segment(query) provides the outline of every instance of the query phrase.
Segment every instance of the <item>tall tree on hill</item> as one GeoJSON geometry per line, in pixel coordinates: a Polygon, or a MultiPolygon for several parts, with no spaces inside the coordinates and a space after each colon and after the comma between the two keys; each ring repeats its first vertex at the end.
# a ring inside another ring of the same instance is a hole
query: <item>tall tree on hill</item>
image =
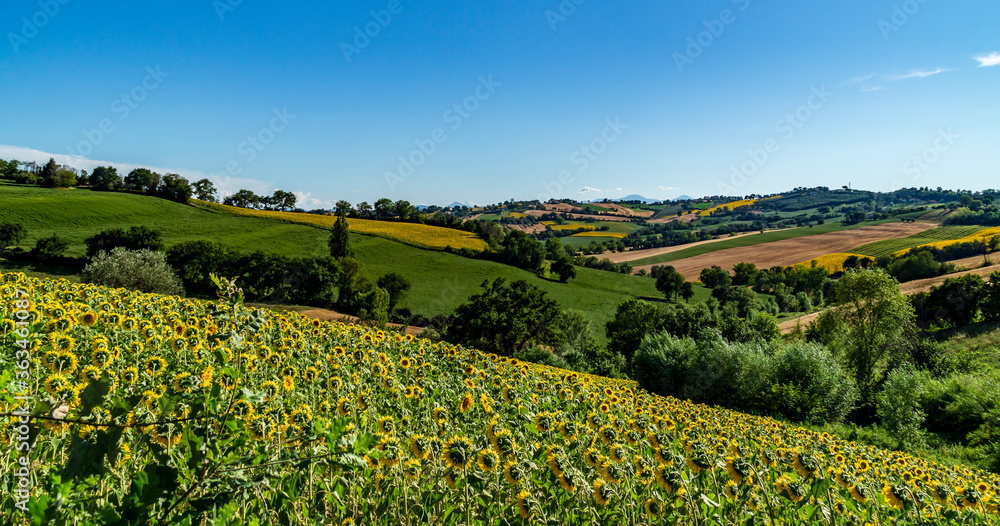
{"type": "Polygon", "coordinates": [[[46,186],[57,186],[58,166],[53,158],[50,158],[48,162],[44,166],[41,173],[41,178],[46,186]]]}
{"type": "Polygon", "coordinates": [[[154,193],[157,191],[161,180],[161,176],[145,168],[138,168],[131,171],[124,179],[124,188],[135,191],[154,193]]]}
{"type": "Polygon", "coordinates": [[[374,204],[374,212],[377,219],[385,219],[391,217],[394,211],[394,202],[386,198],[380,198],[374,204]]]}
{"type": "Polygon", "coordinates": [[[296,209],[297,199],[294,193],[276,189],[270,199],[271,204],[274,209],[280,211],[290,211],[296,209]]]}
{"type": "Polygon", "coordinates": [[[217,202],[217,190],[213,183],[208,178],[203,178],[203,179],[196,181],[193,185],[194,196],[200,200],[210,202],[217,202]]]}
{"type": "Polygon", "coordinates": [[[338,200],[335,205],[335,213],[338,215],[350,215],[354,213],[354,209],[350,202],[343,200],[338,200]]]}
{"type": "Polygon", "coordinates": [[[668,300],[675,300],[677,295],[681,293],[685,281],[683,275],[678,272],[673,266],[666,266],[656,281],[656,289],[665,295],[668,300]]]}
{"type": "Polygon", "coordinates": [[[341,214],[338,217],[334,225],[328,240],[328,246],[332,257],[339,260],[343,258],[353,257],[353,250],[350,245],[350,230],[348,222],[345,215],[341,214]]]}
{"type": "Polygon", "coordinates": [[[107,166],[99,166],[94,169],[89,178],[90,186],[102,190],[115,190],[123,186],[122,178],[119,176],[115,167],[107,166]]]}

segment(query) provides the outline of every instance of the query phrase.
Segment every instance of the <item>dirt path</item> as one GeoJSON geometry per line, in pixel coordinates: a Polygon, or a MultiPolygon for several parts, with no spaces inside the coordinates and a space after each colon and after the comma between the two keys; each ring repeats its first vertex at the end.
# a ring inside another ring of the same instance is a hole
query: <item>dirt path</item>
{"type": "MultiPolygon", "coordinates": [[[[357,322],[357,318],[349,315],[326,309],[311,309],[300,312],[301,315],[311,318],[326,321],[341,321],[346,323],[357,322]]],[[[424,331],[423,327],[407,326],[405,333],[417,336],[424,331]]],[[[390,323],[389,326],[397,328],[403,325],[390,323]]]]}
{"type": "MultiPolygon", "coordinates": [[[[913,281],[901,284],[901,289],[904,294],[913,295],[922,292],[929,292],[933,287],[941,285],[945,280],[972,274],[978,275],[986,279],[994,272],[1000,271],[1000,255],[994,253],[991,258],[992,266],[973,269],[928,279],[913,281]]],[[[779,327],[784,335],[795,331],[796,327],[801,324],[803,330],[819,316],[821,312],[816,312],[791,320],[780,323],[779,327]]],[[[973,259],[975,264],[981,264],[983,260],[981,256],[951,262],[961,267],[962,263],[973,259]]]]}
{"type": "Polygon", "coordinates": [[[648,218],[653,216],[655,212],[648,210],[636,210],[620,205],[613,203],[590,203],[591,205],[608,210],[623,216],[648,218]]]}
{"type": "MultiPolygon", "coordinates": [[[[730,269],[739,262],[755,263],[758,268],[770,268],[776,266],[787,266],[805,262],[821,256],[834,253],[845,252],[852,248],[872,242],[905,237],[937,227],[933,223],[905,223],[899,222],[789,239],[744,247],[729,248],[675,261],[669,263],[689,281],[698,281],[702,269],[717,265],[725,269],[730,269]]],[[[653,265],[635,267],[635,272],[644,269],[649,270],[653,265]]]]}

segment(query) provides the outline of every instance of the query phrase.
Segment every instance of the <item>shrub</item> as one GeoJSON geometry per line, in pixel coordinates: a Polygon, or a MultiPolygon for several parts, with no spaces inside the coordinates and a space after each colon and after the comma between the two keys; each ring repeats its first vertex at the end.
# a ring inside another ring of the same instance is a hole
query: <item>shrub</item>
{"type": "Polygon", "coordinates": [[[92,258],[102,251],[110,251],[118,247],[122,247],[128,250],[135,251],[146,249],[154,251],[159,251],[164,249],[161,233],[141,225],[132,227],[127,230],[117,228],[103,231],[86,239],[87,251],[87,257],[92,258]]]}
{"type": "Polygon", "coordinates": [[[63,253],[69,247],[69,243],[55,235],[50,237],[39,239],[30,254],[34,260],[41,263],[46,263],[51,262],[61,257],[63,253]]]}
{"type": "Polygon", "coordinates": [[[897,440],[904,446],[921,446],[924,442],[920,429],[926,417],[921,405],[921,399],[926,393],[929,380],[927,373],[917,371],[912,365],[907,364],[891,372],[884,383],[882,391],[877,397],[876,411],[882,426],[897,440]]]}
{"type": "Polygon", "coordinates": [[[27,232],[26,228],[21,223],[5,223],[0,225],[0,249],[2,249],[20,244],[26,236],[27,232]]]}
{"type": "Polygon", "coordinates": [[[781,349],[775,359],[775,363],[772,394],[791,394],[795,396],[778,396],[771,404],[772,408],[790,419],[818,424],[824,422],[841,422],[853,409],[859,395],[855,382],[841,367],[826,347],[813,343],[795,342],[781,349]]]}
{"type": "Polygon", "coordinates": [[[172,295],[178,295],[184,293],[180,280],[167,262],[164,253],[147,250],[131,251],[120,247],[108,252],[101,252],[84,269],[81,277],[84,282],[115,288],[125,288],[142,292],[172,295]]]}

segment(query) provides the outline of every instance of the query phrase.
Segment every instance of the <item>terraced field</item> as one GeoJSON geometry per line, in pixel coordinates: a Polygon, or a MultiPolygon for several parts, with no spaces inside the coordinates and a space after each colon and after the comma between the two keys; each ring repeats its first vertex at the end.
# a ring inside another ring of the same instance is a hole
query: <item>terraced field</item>
{"type": "Polygon", "coordinates": [[[984,230],[982,226],[942,226],[906,237],[875,242],[864,245],[851,249],[851,253],[860,254],[873,257],[887,256],[897,252],[931,243],[957,240],[984,230]]]}

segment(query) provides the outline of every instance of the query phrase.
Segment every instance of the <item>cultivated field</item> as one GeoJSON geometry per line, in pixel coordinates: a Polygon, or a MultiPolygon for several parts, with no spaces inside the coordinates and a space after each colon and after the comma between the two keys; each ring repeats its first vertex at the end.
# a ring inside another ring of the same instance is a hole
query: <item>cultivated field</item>
{"type": "MultiPolygon", "coordinates": [[[[810,236],[800,237],[767,243],[726,249],[670,262],[689,281],[697,280],[702,269],[716,265],[729,269],[741,262],[755,263],[759,268],[794,265],[832,253],[845,252],[854,247],[873,242],[907,236],[933,228],[933,223],[909,223],[895,222],[810,236]]],[[[652,265],[636,266],[637,271],[643,268],[649,269],[652,265]]]]}
{"type": "Polygon", "coordinates": [[[901,251],[927,244],[943,241],[954,241],[984,230],[983,226],[942,226],[906,237],[876,242],[853,248],[850,252],[873,257],[888,256],[901,251]]]}

